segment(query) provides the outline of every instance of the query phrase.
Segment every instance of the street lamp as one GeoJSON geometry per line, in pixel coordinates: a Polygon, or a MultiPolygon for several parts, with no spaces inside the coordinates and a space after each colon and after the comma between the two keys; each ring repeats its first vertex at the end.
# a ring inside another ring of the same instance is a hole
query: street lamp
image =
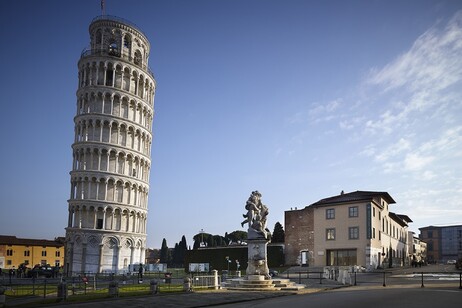
{"type": "Polygon", "coordinates": [[[225,259],[227,260],[227,265],[228,273],[229,275],[229,268],[231,261],[228,255],[227,257],[226,255],[225,259]]]}

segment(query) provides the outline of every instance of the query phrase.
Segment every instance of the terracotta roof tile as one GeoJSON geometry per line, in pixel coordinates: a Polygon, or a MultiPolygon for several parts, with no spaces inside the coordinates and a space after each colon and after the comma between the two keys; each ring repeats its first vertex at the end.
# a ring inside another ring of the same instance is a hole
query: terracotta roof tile
{"type": "Polygon", "coordinates": [[[390,195],[386,192],[364,191],[357,191],[349,193],[342,193],[339,195],[323,199],[320,200],[310,205],[314,207],[326,205],[333,205],[337,203],[342,203],[358,201],[365,201],[374,199],[376,197],[381,197],[386,200],[389,204],[396,203],[390,195]]]}
{"type": "Polygon", "coordinates": [[[37,239],[33,239],[17,238],[16,236],[0,235],[0,244],[3,245],[14,245],[35,246],[50,246],[59,247],[64,246],[64,238],[60,237],[59,237],[54,240],[37,239]]]}

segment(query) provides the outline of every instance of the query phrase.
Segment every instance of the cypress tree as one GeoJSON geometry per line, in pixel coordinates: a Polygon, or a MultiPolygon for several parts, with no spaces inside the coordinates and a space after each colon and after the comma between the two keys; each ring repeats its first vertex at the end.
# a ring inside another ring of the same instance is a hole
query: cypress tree
{"type": "Polygon", "coordinates": [[[284,243],[285,237],[285,233],[282,226],[279,222],[276,222],[272,236],[272,242],[275,243],[284,243]]]}

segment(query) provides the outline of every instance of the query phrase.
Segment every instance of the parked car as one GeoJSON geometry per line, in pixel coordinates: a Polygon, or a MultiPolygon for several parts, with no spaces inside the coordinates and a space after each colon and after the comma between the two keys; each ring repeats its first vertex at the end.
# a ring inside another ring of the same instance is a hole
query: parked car
{"type": "Polygon", "coordinates": [[[31,278],[36,278],[44,276],[45,277],[50,278],[54,276],[55,274],[55,269],[48,264],[46,265],[35,265],[32,269],[28,271],[28,276],[31,278]]]}
{"type": "Polygon", "coordinates": [[[458,262],[455,260],[447,260],[447,264],[455,264],[458,262]]]}

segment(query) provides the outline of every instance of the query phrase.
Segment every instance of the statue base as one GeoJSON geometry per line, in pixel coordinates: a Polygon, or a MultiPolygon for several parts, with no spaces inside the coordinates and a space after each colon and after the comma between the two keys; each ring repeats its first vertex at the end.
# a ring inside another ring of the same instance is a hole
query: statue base
{"type": "Polygon", "coordinates": [[[262,276],[266,278],[266,279],[270,279],[268,264],[267,259],[267,247],[268,241],[265,239],[247,239],[248,253],[248,266],[246,272],[247,277],[262,276]]]}

